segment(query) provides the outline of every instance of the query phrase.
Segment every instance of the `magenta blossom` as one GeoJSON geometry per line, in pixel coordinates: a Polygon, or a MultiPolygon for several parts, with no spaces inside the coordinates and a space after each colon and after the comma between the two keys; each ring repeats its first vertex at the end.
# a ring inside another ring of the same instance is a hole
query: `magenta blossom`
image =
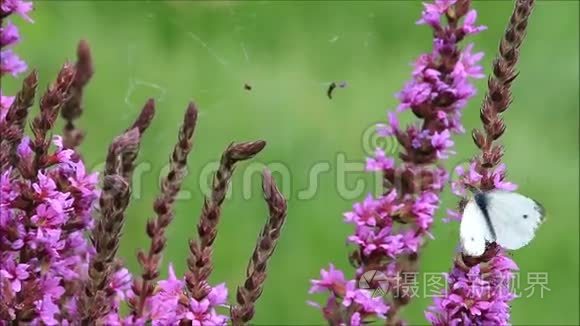
{"type": "Polygon", "coordinates": [[[27,64],[10,49],[6,50],[2,50],[0,53],[0,74],[4,75],[5,74],[11,74],[12,76],[16,76],[25,71],[27,68],[27,64]]]}
{"type": "Polygon", "coordinates": [[[20,38],[18,30],[16,26],[10,21],[8,21],[6,26],[4,26],[0,27],[0,47],[3,47],[11,45],[18,42],[20,38]]]}
{"type": "Polygon", "coordinates": [[[346,280],[342,271],[336,269],[331,263],[328,270],[321,269],[320,276],[321,274],[321,280],[311,280],[312,285],[308,293],[315,293],[324,292],[328,290],[335,292],[339,292],[344,291],[344,285],[346,284],[346,280]]]}
{"type": "Polygon", "coordinates": [[[184,279],[177,277],[171,263],[169,266],[169,275],[167,279],[158,281],[156,293],[146,301],[146,314],[151,321],[153,325],[171,325],[178,324],[182,320],[189,320],[195,325],[226,325],[228,320],[227,316],[219,314],[216,309],[226,304],[227,300],[228,291],[226,287],[223,283],[211,288],[209,293],[205,298],[198,300],[191,298],[187,301],[187,305],[183,304],[185,285],[184,279]]]}
{"type": "Polygon", "coordinates": [[[501,251],[491,261],[484,266],[476,265],[470,268],[456,264],[448,278],[449,287],[445,290],[440,297],[436,297],[433,304],[426,313],[426,317],[434,326],[445,325],[509,325],[509,303],[516,297],[510,292],[510,287],[513,277],[513,272],[517,270],[516,264],[501,251]]]}
{"type": "Polygon", "coordinates": [[[23,18],[29,22],[33,22],[29,14],[33,9],[33,3],[28,1],[18,0],[3,0],[0,6],[0,16],[4,17],[13,14],[19,15],[23,18]]]}
{"type": "MultiPolygon", "coordinates": [[[[41,321],[45,324],[55,324],[55,314],[60,314],[59,321],[66,321],[62,314],[66,313],[73,320],[77,316],[75,300],[64,301],[62,311],[57,300],[65,291],[65,287],[72,288],[79,285],[87,277],[88,259],[94,253],[84,234],[91,225],[86,219],[92,215],[98,194],[96,174],[88,178],[83,175],[85,168],[82,161],[71,161],[71,151],[60,146],[57,138],[55,151],[46,155],[59,159],[47,160],[48,167],[39,170],[34,180],[28,180],[10,169],[2,174],[1,186],[2,190],[0,222],[0,245],[7,249],[0,254],[0,287],[10,286],[12,293],[4,293],[3,301],[9,306],[18,300],[17,293],[22,289],[43,289],[30,294],[38,315],[37,322],[41,321]],[[14,265],[20,248],[27,248],[28,259],[23,260],[21,255],[20,264],[14,265]],[[77,191],[77,186],[83,184],[83,191],[77,191]],[[65,231],[65,226],[75,225],[65,231]],[[30,203],[24,206],[20,203],[30,203]],[[83,176],[80,180],[76,176],[83,176]]],[[[16,153],[20,159],[20,164],[30,164],[33,159],[30,138],[24,137],[16,153]]],[[[115,279],[114,291],[124,283],[120,279],[115,279]]]]}
{"type": "Polygon", "coordinates": [[[28,279],[29,275],[28,271],[29,265],[27,264],[17,264],[11,260],[6,262],[5,266],[0,269],[0,275],[5,281],[9,282],[11,288],[14,293],[20,292],[22,288],[22,281],[28,279]]]}

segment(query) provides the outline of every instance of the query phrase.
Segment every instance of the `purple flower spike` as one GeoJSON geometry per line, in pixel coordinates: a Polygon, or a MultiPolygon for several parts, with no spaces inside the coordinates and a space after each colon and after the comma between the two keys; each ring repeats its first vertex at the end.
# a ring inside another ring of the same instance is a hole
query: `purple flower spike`
{"type": "Polygon", "coordinates": [[[433,304],[425,313],[427,320],[433,325],[509,325],[510,314],[509,309],[509,304],[515,297],[510,290],[510,286],[513,279],[513,272],[518,270],[516,264],[500,250],[494,258],[483,265],[476,265],[470,268],[458,261],[448,277],[449,289],[445,289],[441,296],[436,297],[433,304]]]}
{"type": "MultiPolygon", "coordinates": [[[[472,136],[476,146],[481,152],[475,156],[467,170],[459,166],[455,171],[458,177],[452,184],[453,192],[459,196],[464,196],[468,188],[474,188],[484,192],[497,190],[512,191],[516,189],[516,185],[506,180],[506,167],[502,160],[504,148],[495,143],[505,131],[506,127],[502,117],[511,103],[511,85],[517,75],[515,65],[518,61],[519,49],[526,32],[527,22],[534,5],[534,0],[517,1],[503,38],[500,43],[500,53],[493,62],[493,72],[488,81],[488,90],[481,109],[482,130],[473,129],[472,136]],[[509,58],[505,53],[513,53],[509,58]],[[498,98],[493,94],[502,94],[498,98]]],[[[496,242],[487,243],[485,252],[480,257],[472,257],[460,252],[456,257],[452,271],[448,278],[448,288],[444,289],[441,297],[436,298],[425,314],[428,321],[435,325],[510,325],[510,303],[516,296],[512,291],[511,282],[518,267],[496,242]]],[[[481,54],[471,54],[471,46],[461,58],[462,66],[455,73],[460,76],[470,75],[474,76],[482,74],[480,69],[469,68],[473,61],[481,58],[481,54]]],[[[465,16],[463,30],[464,34],[476,33],[484,29],[475,25],[476,12],[471,11],[465,16]]],[[[460,221],[464,207],[462,198],[458,211],[450,210],[448,219],[460,221]]]]}
{"type": "MultiPolygon", "coordinates": [[[[473,52],[473,44],[462,49],[458,43],[466,37],[484,29],[475,25],[476,15],[474,10],[469,11],[470,1],[462,0],[436,0],[426,4],[418,23],[430,26],[433,30],[434,38],[431,52],[420,55],[413,65],[412,77],[396,96],[400,102],[395,111],[389,112],[387,123],[378,125],[377,135],[381,137],[394,137],[398,142],[400,163],[382,148],[377,148],[373,157],[366,159],[366,170],[382,174],[386,187],[380,196],[368,196],[361,202],[354,204],[352,211],[343,214],[345,222],[354,224],[355,232],[347,238],[347,242],[357,247],[348,258],[357,268],[355,279],[345,280],[343,272],[335,272],[332,265],[330,271],[324,271],[323,280],[313,280],[311,292],[328,292],[327,304],[320,307],[324,317],[331,324],[363,324],[378,318],[387,320],[387,324],[401,324],[397,312],[412,298],[399,296],[400,289],[392,287],[381,300],[384,305],[374,309],[362,300],[366,295],[348,287],[356,287],[356,280],[367,273],[380,272],[395,279],[401,278],[404,273],[411,273],[417,270],[417,256],[425,242],[433,237],[431,230],[440,201],[440,194],[450,177],[441,161],[454,154],[452,136],[465,132],[460,120],[463,109],[477,91],[470,80],[483,77],[482,69],[478,64],[484,54],[473,52]],[[399,115],[411,111],[420,121],[405,127],[401,126],[399,115]]],[[[373,298],[372,303],[379,302],[373,298]]]]}

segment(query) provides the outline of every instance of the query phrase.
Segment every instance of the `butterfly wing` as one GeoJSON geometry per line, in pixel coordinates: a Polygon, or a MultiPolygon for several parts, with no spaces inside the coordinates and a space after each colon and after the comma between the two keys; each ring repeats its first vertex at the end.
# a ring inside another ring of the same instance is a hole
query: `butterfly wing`
{"type": "Polygon", "coordinates": [[[541,205],[532,199],[517,193],[504,191],[495,190],[484,194],[487,198],[489,216],[496,234],[496,242],[501,246],[510,250],[516,250],[526,245],[534,238],[536,230],[543,221],[544,217],[544,210],[541,205]]]}
{"type": "Polygon", "coordinates": [[[481,255],[485,252],[486,246],[486,242],[490,242],[494,241],[491,231],[488,226],[485,218],[482,212],[473,199],[466,204],[463,214],[460,226],[460,239],[463,251],[467,255],[476,257],[481,255]]]}

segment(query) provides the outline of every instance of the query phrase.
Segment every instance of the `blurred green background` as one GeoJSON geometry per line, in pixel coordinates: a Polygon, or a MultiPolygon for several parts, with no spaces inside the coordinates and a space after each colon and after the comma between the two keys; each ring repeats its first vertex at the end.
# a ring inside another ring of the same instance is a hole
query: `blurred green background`
{"type": "MultiPolygon", "coordinates": [[[[350,162],[362,162],[367,153],[363,132],[386,117],[386,111],[398,105],[393,96],[410,76],[412,59],[431,49],[431,30],[414,24],[422,9],[419,1],[321,2],[233,1],[229,2],[93,1],[38,1],[32,26],[18,21],[24,40],[17,50],[30,66],[39,70],[42,88],[51,81],[65,59],[74,60],[77,41],[83,37],[90,42],[97,71],[86,92],[86,110],[79,123],[89,134],[82,147],[88,166],[96,169],[104,160],[108,142],[131,123],[148,96],[158,99],[157,115],[142,144],[135,193],[125,227],[121,255],[132,271],[138,271],[135,255],[137,248],[149,246],[144,230],[146,219],[152,215],[152,204],[188,100],[194,99],[201,111],[185,187],[190,196],[177,202],[175,221],[169,228],[165,262],[173,262],[178,272],[184,272],[188,238],[194,235],[202,200],[205,177],[224,148],[232,141],[267,139],[268,146],[254,161],[277,167],[286,166],[291,178],[278,178],[290,198],[288,222],[270,266],[268,279],[254,319],[255,324],[323,324],[320,312],[306,305],[306,300],[323,298],[308,296],[309,279],[318,277],[320,269],[331,262],[350,273],[345,238],[353,229],[342,222],[342,213],[350,208],[355,199],[342,196],[336,179],[339,156],[350,162]],[[299,199],[298,192],[308,187],[310,168],[321,162],[329,164],[331,170],[321,175],[313,199],[299,199]],[[333,101],[326,97],[328,82],[345,80],[349,87],[335,90],[333,101]],[[242,89],[245,82],[254,88],[250,91],[242,89]]],[[[508,129],[503,139],[510,179],[519,184],[521,192],[540,200],[548,210],[548,219],[531,245],[512,254],[522,272],[521,289],[527,286],[525,275],[530,272],[547,273],[549,291],[513,301],[513,325],[578,324],[578,245],[578,89],[578,1],[538,1],[521,55],[520,76],[514,84],[515,102],[505,116],[508,129]]],[[[225,204],[215,250],[214,283],[225,281],[232,292],[243,280],[245,266],[267,212],[259,191],[259,174],[242,186],[243,172],[260,167],[257,163],[240,165],[230,198],[225,204]],[[243,196],[244,186],[253,189],[252,196],[243,196]]],[[[487,73],[512,7],[511,1],[476,1],[473,6],[479,10],[479,21],[490,28],[471,40],[476,44],[474,49],[487,53],[483,63],[487,73]]],[[[423,250],[421,272],[448,272],[458,238],[458,224],[443,224],[439,218],[433,232],[436,238],[423,250]]],[[[466,108],[464,122],[467,130],[480,125],[478,110],[486,82],[477,80],[478,95],[466,108]]],[[[457,155],[450,159],[449,166],[465,161],[476,152],[469,136],[456,137],[457,155]]],[[[403,313],[411,324],[425,324],[422,311],[430,304],[431,298],[418,298],[403,313]]],[[[373,187],[373,177],[362,173],[349,173],[345,179],[351,190],[358,180],[364,180],[369,192],[373,187]]],[[[446,191],[438,218],[458,201],[446,191]]],[[[8,93],[15,91],[19,82],[7,79],[2,87],[8,93]]]]}

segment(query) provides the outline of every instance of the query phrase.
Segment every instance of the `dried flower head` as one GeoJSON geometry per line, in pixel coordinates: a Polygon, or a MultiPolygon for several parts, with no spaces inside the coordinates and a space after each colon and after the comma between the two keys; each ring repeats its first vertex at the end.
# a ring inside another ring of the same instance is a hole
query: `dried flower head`
{"type": "Polygon", "coordinates": [[[67,121],[63,129],[64,141],[65,148],[74,148],[80,145],[84,137],[84,133],[74,125],[74,121],[81,116],[83,109],[82,104],[84,89],[94,73],[92,58],[89,45],[85,40],[79,42],[77,49],[77,61],[75,65],[75,69],[76,73],[71,85],[70,96],[64,104],[61,111],[61,117],[67,121]]]}
{"type": "MultiPolygon", "coordinates": [[[[155,218],[148,221],[146,231],[151,240],[148,253],[139,250],[138,259],[143,268],[142,279],[134,281],[133,288],[135,298],[129,301],[132,307],[134,316],[138,318],[143,316],[147,299],[153,295],[154,287],[152,283],[159,275],[159,266],[162,252],[166,245],[165,230],[174,218],[173,205],[185,177],[187,157],[192,148],[192,138],[197,119],[197,109],[191,102],[186,111],[183,123],[179,131],[178,140],[170,159],[170,171],[161,183],[161,191],[154,203],[155,218]]],[[[140,118],[134,125],[144,129],[148,122],[152,105],[145,107],[140,118]]]]}
{"type": "Polygon", "coordinates": [[[211,260],[212,250],[212,246],[217,234],[217,228],[221,213],[221,204],[223,203],[236,163],[249,159],[261,151],[266,146],[264,141],[251,142],[231,144],[225,151],[221,158],[219,167],[215,174],[212,185],[212,190],[210,196],[205,198],[200,218],[197,227],[197,232],[200,240],[191,240],[189,245],[190,251],[190,255],[188,259],[188,271],[186,274],[186,280],[187,286],[193,298],[199,301],[206,297],[211,292],[211,288],[207,283],[208,278],[213,268],[211,260]]]}
{"type": "Polygon", "coordinates": [[[262,187],[265,199],[269,209],[269,214],[268,219],[259,236],[256,245],[246,271],[246,279],[243,286],[237,288],[237,304],[231,309],[232,323],[235,325],[243,325],[247,323],[252,319],[255,312],[255,303],[261,295],[266,277],[266,270],[268,261],[273,254],[283,226],[286,218],[287,208],[287,202],[277,187],[271,174],[268,170],[264,170],[263,175],[262,187]]]}

